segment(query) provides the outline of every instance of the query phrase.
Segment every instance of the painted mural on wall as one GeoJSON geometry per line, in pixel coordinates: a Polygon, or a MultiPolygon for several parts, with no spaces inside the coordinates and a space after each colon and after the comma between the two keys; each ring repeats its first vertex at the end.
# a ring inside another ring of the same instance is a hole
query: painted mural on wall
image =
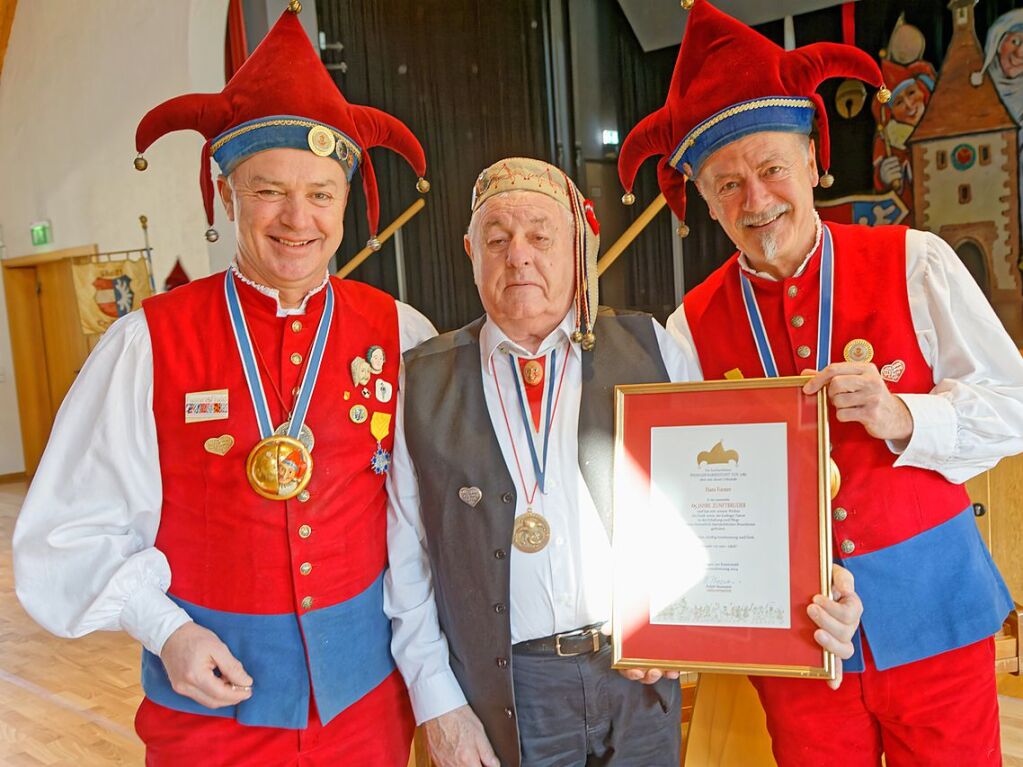
{"type": "Polygon", "coordinates": [[[953,34],[939,73],[925,57],[925,39],[921,31],[900,17],[879,60],[892,97],[887,104],[873,103],[877,129],[873,145],[873,191],[818,203],[822,219],[873,225],[901,223],[938,234],[955,249],[1016,341],[1023,344],[1023,293],[1021,289],[1021,181],[1023,174],[1020,125],[1023,121],[1023,7],[1004,14],[991,26],[983,49],[976,34],[974,8],[978,0],[950,0],[953,34]]]}
{"type": "Polygon", "coordinates": [[[908,210],[903,223],[913,226],[915,222],[913,211],[913,178],[910,152],[908,142],[910,136],[923,117],[935,87],[937,75],[933,65],[923,58],[926,43],[923,33],[915,26],[906,23],[901,15],[890,37],[888,46],[880,55],[883,76],[891,91],[891,99],[885,104],[873,100],[877,128],[873,148],[873,175],[875,192],[882,193],[891,191],[898,195],[908,210]]]}
{"type": "MultiPolygon", "coordinates": [[[[974,25],[974,0],[952,0],[953,34],[937,83],[923,116],[908,138],[913,176],[913,205],[916,227],[937,233],[955,249],[991,302],[1005,326],[1017,341],[1023,340],[1023,301],[1021,297],[1020,254],[1019,124],[1017,116],[1012,114],[994,79],[995,62],[1001,67],[997,49],[1014,21],[998,33],[998,25],[991,27],[996,41],[991,47],[995,55],[989,58],[979,44],[974,25]]],[[[1011,72],[1021,73],[1015,68],[1011,53],[1005,58],[1011,72]]]]}

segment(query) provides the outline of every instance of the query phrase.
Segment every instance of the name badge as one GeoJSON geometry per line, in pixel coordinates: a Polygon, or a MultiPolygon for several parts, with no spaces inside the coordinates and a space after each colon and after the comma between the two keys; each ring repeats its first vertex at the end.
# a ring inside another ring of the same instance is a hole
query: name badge
{"type": "Polygon", "coordinates": [[[185,393],[185,423],[191,423],[224,420],[229,417],[228,400],[228,389],[215,390],[185,393]]]}

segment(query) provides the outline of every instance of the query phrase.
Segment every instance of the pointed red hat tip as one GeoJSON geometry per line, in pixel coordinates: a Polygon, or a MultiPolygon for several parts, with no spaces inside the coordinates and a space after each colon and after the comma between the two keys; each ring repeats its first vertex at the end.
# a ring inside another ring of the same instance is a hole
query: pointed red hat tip
{"type": "Polygon", "coordinates": [[[822,101],[815,91],[823,80],[834,77],[856,77],[880,88],[879,99],[885,95],[880,69],[868,54],[852,46],[830,43],[813,44],[788,52],[746,25],[715,8],[708,0],[696,1],[689,16],[664,106],[644,119],[625,137],[619,157],[619,175],[625,189],[630,191],[642,161],[655,154],[664,158],[658,172],[661,187],[677,215],[684,212],[684,172],[699,172],[701,163],[718,149],[757,130],[756,118],[763,114],[765,129],[810,132],[814,107],[822,130],[818,156],[826,163],[830,160],[827,120],[822,101]]]}
{"type": "Polygon", "coordinates": [[[214,193],[208,164],[211,154],[228,171],[252,153],[277,146],[308,149],[308,130],[323,126],[347,138],[358,147],[371,230],[376,233],[379,211],[376,180],[367,150],[382,145],[402,154],[419,177],[425,176],[425,155],[417,139],[401,121],[377,109],[349,104],[324,66],[296,15],[302,5],[295,0],[219,94],[187,94],[160,104],[144,116],[136,132],[136,150],[142,152],[167,132],[188,129],[199,131],[207,140],[203,148],[200,184],[207,217],[212,222],[214,193]]]}

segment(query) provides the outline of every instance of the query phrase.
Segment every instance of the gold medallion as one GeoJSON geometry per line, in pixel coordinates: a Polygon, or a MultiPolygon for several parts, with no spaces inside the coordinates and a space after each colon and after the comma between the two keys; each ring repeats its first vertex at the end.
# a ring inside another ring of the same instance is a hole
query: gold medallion
{"type": "Polygon", "coordinates": [[[830,466],[830,483],[831,499],[833,500],[839,492],[841,485],[841,478],[840,471],[834,459],[829,458],[830,466]]]}
{"type": "Polygon", "coordinates": [[[323,157],[328,156],[334,152],[336,144],[334,134],[327,128],[320,125],[316,125],[309,130],[307,137],[308,144],[311,150],[317,155],[323,157]]]}
{"type": "Polygon", "coordinates": [[[513,545],[519,550],[525,553],[536,553],[542,550],[550,540],[550,531],[549,524],[543,516],[528,509],[525,513],[515,518],[513,533],[513,545]]]}
{"type": "Polygon", "coordinates": [[[872,344],[868,341],[864,339],[855,339],[846,344],[843,351],[843,357],[847,362],[860,363],[868,363],[873,359],[874,351],[872,344]]]}
{"type": "Polygon", "coordinates": [[[352,406],[349,413],[350,419],[354,424],[363,424],[369,417],[368,409],[362,404],[357,404],[352,406]]]}
{"type": "Polygon", "coordinates": [[[523,376],[525,383],[529,386],[535,386],[542,382],[544,375],[544,367],[536,360],[530,360],[523,366],[523,376]]]}
{"type": "Polygon", "coordinates": [[[249,454],[246,463],[246,473],[250,484],[257,494],[271,500],[287,500],[296,496],[305,489],[310,480],[313,466],[310,452],[301,441],[285,436],[275,435],[259,441],[249,454]]]}

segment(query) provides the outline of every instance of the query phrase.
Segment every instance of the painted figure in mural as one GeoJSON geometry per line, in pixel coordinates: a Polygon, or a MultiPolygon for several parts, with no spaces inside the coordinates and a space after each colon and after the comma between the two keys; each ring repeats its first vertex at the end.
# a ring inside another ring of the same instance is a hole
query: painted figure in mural
{"type": "MultiPolygon", "coordinates": [[[[1016,122],[1023,125],[1023,8],[1016,8],[999,17],[989,29],[985,46],[985,58],[984,67],[990,75],[1003,102],[1016,122]]],[[[1023,151],[1020,151],[1019,158],[1020,210],[1023,217],[1023,151]]],[[[1019,135],[1019,148],[1023,150],[1023,129],[1019,135]]],[[[973,75],[972,79],[978,80],[983,74],[983,70],[973,75]]],[[[1023,254],[1021,254],[1020,268],[1023,269],[1023,254]]]]}
{"type": "Polygon", "coordinates": [[[881,55],[881,68],[885,82],[891,87],[891,99],[885,105],[875,101],[873,107],[878,126],[873,148],[874,188],[877,192],[894,191],[902,199],[909,211],[905,224],[914,225],[911,153],[907,142],[915,127],[921,120],[935,86],[936,76],[934,67],[922,58],[925,45],[925,38],[918,28],[906,23],[901,15],[890,38],[888,47],[881,55]]]}
{"type": "Polygon", "coordinates": [[[294,1],[220,94],[190,94],[162,103],[143,117],[135,141],[140,154],[167,132],[191,127],[206,136],[201,181],[209,224],[213,219],[214,188],[210,159],[219,166],[218,189],[239,246],[231,268],[160,295],[113,323],[91,355],[64,403],[18,520],[13,543],[17,595],[35,620],[59,636],[80,636],[96,630],[124,630],[142,644],[142,700],[135,721],[150,767],[261,767],[268,765],[406,767],[414,725],[406,688],[390,654],[391,626],[383,605],[390,455],[402,352],[435,334],[426,317],[373,287],[330,276],[329,263],[342,241],[344,214],[356,172],[366,194],[370,232],[377,232],[379,201],[368,149],[383,145],[400,153],[421,176],[425,171],[424,151],[405,125],[379,110],[349,103],[337,89],[297,17],[301,4],[294,1]]]}
{"type": "MultiPolygon", "coordinates": [[[[891,97],[874,60],[854,47],[823,42],[786,51],[703,0],[694,0],[665,107],[640,121],[620,147],[619,172],[628,194],[645,157],[659,156],[658,179],[669,205],[680,219],[685,216],[687,180],[692,180],[737,251],[693,290],[667,322],[668,332],[695,347],[706,379],[815,374],[803,390],[809,394],[828,387],[831,457],[841,470],[841,484],[832,502],[832,552],[854,576],[865,607],[853,658],[845,663],[846,679],[837,691],[814,680],[751,676],[766,713],[775,759],[781,767],[831,764],[862,767],[909,765],[1001,765],[994,637],[1014,603],[978,531],[964,482],[1023,449],[1023,360],[990,305],[951,246],[935,234],[897,226],[864,227],[821,222],[814,205],[814,188],[829,175],[828,114],[818,110],[817,86],[827,77],[859,77],[874,86],[882,103],[891,97]],[[816,120],[819,140],[808,138],[816,120]]],[[[972,0],[957,0],[957,7],[972,7],[972,0]]]]}
{"type": "Polygon", "coordinates": [[[989,29],[985,47],[985,67],[989,73],[1004,103],[1018,123],[1023,124],[1023,8],[1017,8],[999,17],[989,29]]]}

